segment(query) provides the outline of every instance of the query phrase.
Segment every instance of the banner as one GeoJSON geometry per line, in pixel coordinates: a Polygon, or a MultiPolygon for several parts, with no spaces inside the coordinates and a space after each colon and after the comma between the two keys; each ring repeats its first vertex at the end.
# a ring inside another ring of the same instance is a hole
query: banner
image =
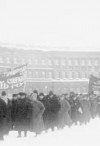
{"type": "Polygon", "coordinates": [[[27,64],[21,66],[14,68],[13,68],[5,72],[0,75],[0,89],[5,90],[17,88],[19,88],[23,86],[26,80],[26,74],[27,76],[26,72],[27,73],[26,69],[27,71],[27,64]]]}
{"type": "Polygon", "coordinates": [[[95,94],[100,95],[100,78],[96,77],[92,75],[90,75],[89,83],[88,90],[88,94],[94,93],[95,94]]]}

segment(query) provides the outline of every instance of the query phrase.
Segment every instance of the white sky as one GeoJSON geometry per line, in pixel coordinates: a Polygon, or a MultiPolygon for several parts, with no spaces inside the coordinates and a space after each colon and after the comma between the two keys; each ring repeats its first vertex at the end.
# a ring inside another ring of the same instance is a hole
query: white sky
{"type": "Polygon", "coordinates": [[[99,0],[66,0],[0,0],[0,43],[21,44],[37,46],[64,47],[85,47],[83,48],[92,47],[99,48],[100,46],[100,4],[99,0]]]}

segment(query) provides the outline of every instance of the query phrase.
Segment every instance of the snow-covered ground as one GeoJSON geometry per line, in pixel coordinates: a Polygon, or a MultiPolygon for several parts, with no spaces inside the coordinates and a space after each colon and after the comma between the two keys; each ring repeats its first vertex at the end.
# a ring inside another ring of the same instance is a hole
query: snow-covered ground
{"type": "Polygon", "coordinates": [[[8,136],[6,136],[4,137],[4,141],[0,141],[0,146],[38,146],[36,145],[43,146],[60,146],[58,145],[65,146],[98,146],[96,145],[100,146],[100,119],[98,117],[93,120],[91,120],[89,124],[80,126],[80,125],[75,126],[74,124],[71,128],[66,127],[62,130],[57,130],[56,127],[54,132],[52,132],[49,128],[49,131],[47,133],[43,132],[40,136],[36,137],[33,136],[36,134],[28,132],[28,135],[25,139],[23,136],[23,132],[22,134],[22,138],[17,138],[17,132],[11,131],[8,136]]]}

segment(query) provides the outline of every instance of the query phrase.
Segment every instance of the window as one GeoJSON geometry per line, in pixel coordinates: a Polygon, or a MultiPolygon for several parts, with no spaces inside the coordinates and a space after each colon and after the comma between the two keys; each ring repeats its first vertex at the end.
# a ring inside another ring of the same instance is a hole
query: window
{"type": "Polygon", "coordinates": [[[14,58],[14,64],[18,64],[17,60],[18,59],[14,58]]]}
{"type": "Polygon", "coordinates": [[[89,66],[93,65],[92,64],[91,60],[89,60],[87,61],[89,66]]]}
{"type": "Polygon", "coordinates": [[[50,59],[48,62],[48,65],[52,65],[52,61],[50,59]]]}
{"type": "Polygon", "coordinates": [[[85,79],[86,77],[86,73],[84,72],[81,73],[82,79],[85,79]]]}
{"type": "Polygon", "coordinates": [[[28,63],[31,65],[32,64],[32,60],[30,59],[29,58],[28,63]]]}
{"type": "Polygon", "coordinates": [[[66,78],[66,74],[63,70],[62,74],[62,78],[65,79],[66,78]]]}
{"type": "Polygon", "coordinates": [[[75,78],[78,79],[79,77],[79,72],[75,72],[75,78]]]}
{"type": "Polygon", "coordinates": [[[42,78],[45,78],[45,72],[42,72],[42,78]]]}
{"type": "Polygon", "coordinates": [[[35,72],[35,77],[38,78],[39,76],[38,72],[35,72]]]}
{"type": "Polygon", "coordinates": [[[61,63],[61,65],[66,65],[65,60],[62,60],[61,63]]]}
{"type": "Polygon", "coordinates": [[[25,64],[25,59],[22,58],[21,61],[22,64],[25,64]]]}
{"type": "Polygon", "coordinates": [[[28,73],[28,78],[32,78],[32,72],[30,70],[28,73]]]}
{"type": "Polygon", "coordinates": [[[52,72],[49,72],[49,79],[52,79],[52,72]]]}
{"type": "Polygon", "coordinates": [[[39,60],[35,59],[35,65],[38,65],[38,61],[39,60]]]}
{"type": "Polygon", "coordinates": [[[45,62],[45,60],[42,60],[42,65],[46,65],[45,62]]]}
{"type": "Polygon", "coordinates": [[[59,65],[59,61],[57,60],[55,60],[55,65],[59,65]]]}
{"type": "Polygon", "coordinates": [[[58,79],[59,77],[59,71],[56,71],[55,74],[55,78],[58,79]]]}
{"type": "Polygon", "coordinates": [[[72,72],[70,70],[69,75],[69,79],[72,79],[72,72]]]}
{"type": "Polygon", "coordinates": [[[3,63],[3,59],[4,58],[0,57],[0,63],[3,63]]]}
{"type": "Polygon", "coordinates": [[[85,66],[85,60],[82,59],[81,61],[81,65],[84,66],[85,66]]]}
{"type": "Polygon", "coordinates": [[[76,66],[80,65],[78,63],[78,60],[74,60],[74,65],[76,66]]]}
{"type": "Polygon", "coordinates": [[[8,56],[7,58],[6,61],[7,59],[7,64],[8,64],[12,63],[10,62],[10,58],[8,56]]]}
{"type": "Polygon", "coordinates": [[[72,65],[72,61],[70,60],[68,60],[68,64],[69,66],[72,65]]]}
{"type": "Polygon", "coordinates": [[[94,65],[98,66],[99,65],[99,61],[97,60],[95,60],[94,63],[94,65]]]}

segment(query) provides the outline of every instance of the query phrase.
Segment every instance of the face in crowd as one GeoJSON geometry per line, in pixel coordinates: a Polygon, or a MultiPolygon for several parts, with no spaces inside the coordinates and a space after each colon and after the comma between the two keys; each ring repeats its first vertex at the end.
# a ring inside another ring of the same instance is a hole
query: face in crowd
{"type": "Polygon", "coordinates": [[[32,95],[32,99],[35,100],[37,100],[37,93],[33,93],[32,95]]]}

